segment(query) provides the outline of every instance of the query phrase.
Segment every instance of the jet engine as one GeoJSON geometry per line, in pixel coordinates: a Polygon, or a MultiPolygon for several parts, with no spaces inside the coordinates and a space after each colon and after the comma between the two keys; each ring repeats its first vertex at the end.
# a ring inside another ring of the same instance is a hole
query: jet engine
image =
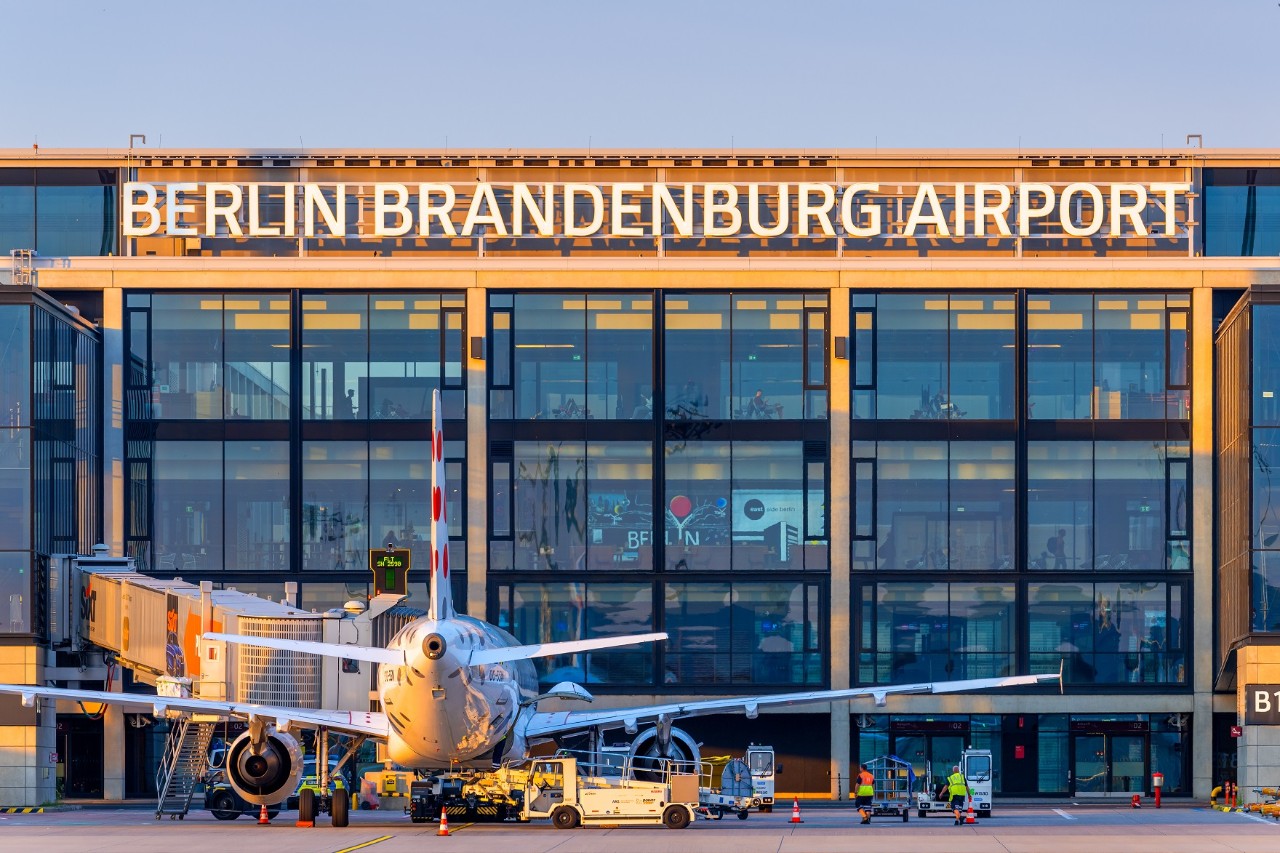
{"type": "Polygon", "coordinates": [[[303,770],[302,749],[298,741],[290,735],[276,731],[274,727],[266,727],[262,733],[260,742],[255,743],[250,732],[245,732],[232,743],[226,759],[226,775],[231,786],[243,799],[252,804],[274,805],[282,802],[296,791],[303,770]]]}
{"type": "Polygon", "coordinates": [[[699,772],[700,751],[698,742],[688,733],[676,727],[659,725],[642,731],[633,741],[629,755],[631,767],[636,778],[645,781],[659,781],[662,773],[662,759],[668,759],[676,764],[673,768],[676,772],[695,773],[699,772]]]}

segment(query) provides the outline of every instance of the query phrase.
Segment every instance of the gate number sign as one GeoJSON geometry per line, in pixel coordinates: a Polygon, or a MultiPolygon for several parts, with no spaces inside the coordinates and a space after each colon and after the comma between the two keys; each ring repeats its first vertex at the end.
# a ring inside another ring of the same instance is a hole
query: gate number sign
{"type": "Polygon", "coordinates": [[[1268,685],[1246,685],[1245,692],[1245,725],[1280,725],[1280,685],[1276,684],[1268,685]]]}

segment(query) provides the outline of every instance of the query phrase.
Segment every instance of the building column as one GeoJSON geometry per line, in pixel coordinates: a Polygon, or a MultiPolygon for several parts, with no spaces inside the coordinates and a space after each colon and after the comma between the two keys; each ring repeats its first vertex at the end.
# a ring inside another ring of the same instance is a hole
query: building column
{"type": "MultiPolygon", "coordinates": [[[[853,603],[851,597],[851,385],[848,359],[834,359],[835,338],[850,336],[850,297],[842,278],[830,292],[829,305],[831,344],[830,371],[828,387],[830,428],[828,502],[828,533],[830,570],[829,632],[830,644],[830,685],[832,689],[846,689],[852,686],[852,643],[853,603]]],[[[830,776],[832,799],[842,800],[849,792],[851,743],[849,701],[831,703],[831,733],[830,776]]]]}
{"type": "Polygon", "coordinates": [[[103,440],[102,483],[103,536],[112,556],[125,556],[125,542],[123,498],[125,487],[123,420],[125,403],[123,337],[123,290],[113,285],[102,288],[102,393],[105,415],[102,419],[103,440]]]}
{"type": "Polygon", "coordinates": [[[475,618],[487,619],[488,484],[489,452],[487,437],[487,352],[489,345],[487,338],[487,295],[484,287],[474,286],[467,289],[464,355],[466,368],[467,400],[466,464],[465,471],[467,510],[467,613],[475,618]],[[485,341],[480,358],[472,358],[470,343],[471,337],[480,337],[485,341]]]}
{"type": "Polygon", "coordinates": [[[1213,290],[1203,286],[1192,291],[1191,368],[1192,407],[1191,416],[1191,440],[1192,516],[1190,521],[1194,539],[1192,546],[1193,583],[1190,601],[1182,605],[1190,610],[1183,617],[1191,616],[1193,635],[1190,640],[1193,700],[1192,733],[1192,796],[1198,799],[1207,799],[1212,788],[1213,748],[1214,607],[1213,583],[1215,574],[1213,540],[1215,499],[1214,486],[1214,459],[1213,290]]]}
{"type": "MultiPolygon", "coordinates": [[[[0,807],[31,807],[53,802],[56,797],[56,782],[55,703],[37,700],[35,707],[23,708],[18,696],[0,696],[0,807]]],[[[38,648],[32,644],[18,645],[0,645],[0,683],[37,684],[44,682],[38,675],[38,648]]]]}
{"type": "MultiPolygon", "coordinates": [[[[105,705],[103,717],[103,798],[108,801],[119,801],[125,799],[125,750],[124,712],[118,704],[105,705]]],[[[113,692],[121,692],[121,679],[116,679],[112,685],[113,692]]]]}

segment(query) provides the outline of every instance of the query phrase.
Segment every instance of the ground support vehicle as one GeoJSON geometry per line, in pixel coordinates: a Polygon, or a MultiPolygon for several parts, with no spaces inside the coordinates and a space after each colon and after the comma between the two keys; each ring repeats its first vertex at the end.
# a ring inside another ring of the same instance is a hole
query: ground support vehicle
{"type": "Polygon", "coordinates": [[[781,772],[781,765],[776,765],[773,746],[750,744],[747,750],[745,760],[750,769],[754,796],[760,800],[759,808],[761,812],[772,812],[775,798],[775,775],[781,772]]]}
{"type": "MultiPolygon", "coordinates": [[[[699,812],[709,818],[719,820],[729,813],[735,813],[740,820],[746,820],[751,808],[760,806],[760,801],[753,793],[751,772],[746,763],[740,759],[731,759],[721,769],[717,787],[699,785],[699,812]]],[[[700,782],[714,782],[715,765],[703,762],[705,773],[700,773],[700,782]]]]}
{"type": "Polygon", "coordinates": [[[867,762],[867,766],[873,777],[873,799],[868,811],[871,817],[900,817],[903,822],[908,822],[912,804],[912,795],[915,785],[915,773],[910,763],[895,756],[883,756],[867,762]]]}
{"type": "Polygon", "coordinates": [[[952,816],[950,798],[941,795],[952,767],[958,764],[964,776],[973,808],[980,818],[990,818],[993,805],[993,761],[991,749],[964,749],[958,762],[944,765],[935,772],[931,762],[926,762],[925,776],[920,780],[920,787],[917,793],[917,815],[922,818],[935,813],[952,816]]]}
{"type": "Polygon", "coordinates": [[[414,823],[438,821],[442,813],[447,813],[452,819],[470,822],[499,821],[517,817],[523,797],[523,782],[513,780],[501,771],[490,773],[439,773],[411,781],[408,786],[409,800],[405,809],[414,823]]]}
{"type": "Polygon", "coordinates": [[[698,776],[696,772],[682,772],[675,762],[664,762],[659,769],[659,782],[634,780],[626,770],[621,777],[594,776],[573,757],[537,758],[530,763],[519,816],[520,821],[549,817],[557,828],[570,829],[586,824],[634,824],[659,823],[671,829],[684,829],[695,819],[699,805],[698,776]]]}

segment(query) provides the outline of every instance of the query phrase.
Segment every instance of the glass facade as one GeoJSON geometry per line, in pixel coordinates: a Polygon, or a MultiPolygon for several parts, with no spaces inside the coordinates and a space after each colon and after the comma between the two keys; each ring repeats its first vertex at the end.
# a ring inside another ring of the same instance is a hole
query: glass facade
{"type": "Polygon", "coordinates": [[[0,584],[0,634],[31,634],[45,638],[48,628],[48,559],[51,554],[86,553],[102,538],[101,347],[97,333],[58,304],[29,291],[16,289],[0,295],[0,584]]]}
{"type": "Polygon", "coordinates": [[[367,586],[368,551],[391,543],[413,551],[412,586],[425,580],[429,537],[430,447],[425,428],[434,389],[441,388],[450,440],[445,445],[451,544],[461,570],[455,572],[455,601],[465,604],[465,452],[463,360],[463,296],[455,293],[229,293],[131,292],[125,301],[128,419],[126,424],[128,552],[139,559],[140,570],[187,576],[206,574],[232,586],[258,582],[263,572],[279,573],[270,588],[301,576],[303,600],[342,605],[347,587],[367,586]]]}
{"type": "Polygon", "coordinates": [[[8,258],[11,251],[17,249],[34,249],[39,256],[54,257],[79,256],[104,256],[118,254],[117,169],[0,168],[0,258],[8,258]]]}
{"type": "Polygon", "coordinates": [[[607,686],[623,680],[632,687],[699,683],[727,687],[755,679],[782,685],[820,684],[824,678],[826,583],[801,578],[828,572],[827,515],[827,367],[829,351],[827,296],[809,293],[582,292],[489,294],[490,571],[497,580],[498,608],[522,642],[541,642],[548,623],[565,629],[591,620],[551,620],[528,609],[534,595],[580,614],[594,592],[643,585],[647,624],[680,636],[667,649],[628,653],[646,665],[617,669],[611,678],[589,673],[607,686]],[[651,611],[655,588],[668,604],[651,611]],[[792,603],[777,613],[780,598],[792,603]]]}

